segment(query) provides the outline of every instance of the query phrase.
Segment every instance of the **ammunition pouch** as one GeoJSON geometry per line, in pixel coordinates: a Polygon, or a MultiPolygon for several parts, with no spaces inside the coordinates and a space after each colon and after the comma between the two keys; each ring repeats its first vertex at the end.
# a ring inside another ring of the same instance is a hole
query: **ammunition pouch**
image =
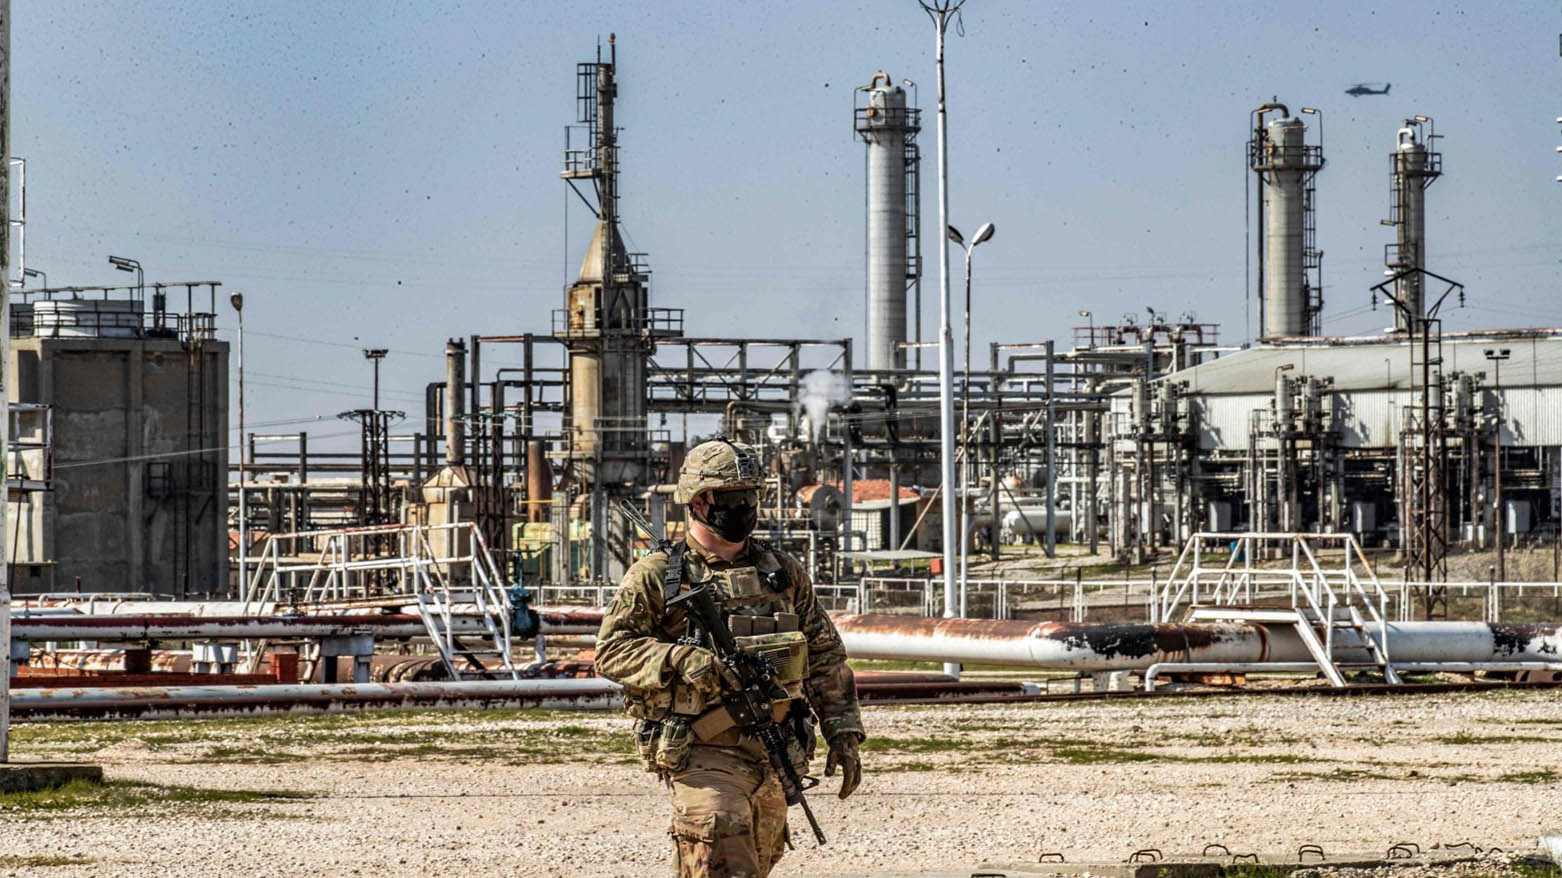
{"type": "MultiPolygon", "coordinates": [[[[625,686],[623,690],[624,708],[627,715],[638,720],[657,722],[665,719],[672,713],[674,694],[670,688],[644,689],[625,686]]],[[[688,687],[675,687],[681,690],[688,687]]]]}
{"type": "Polygon", "coordinates": [[[653,761],[657,771],[672,773],[682,771],[687,765],[692,738],[690,724],[683,717],[673,717],[661,724],[660,734],[655,750],[653,761]]]}
{"type": "Polygon", "coordinates": [[[661,730],[661,723],[642,719],[637,722],[635,728],[635,740],[637,753],[646,771],[655,772],[657,768],[655,757],[661,730]]]}

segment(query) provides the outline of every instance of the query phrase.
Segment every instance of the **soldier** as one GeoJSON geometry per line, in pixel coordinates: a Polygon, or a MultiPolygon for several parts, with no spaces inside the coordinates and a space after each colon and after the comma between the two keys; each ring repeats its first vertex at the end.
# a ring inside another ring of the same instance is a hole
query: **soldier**
{"type": "Polygon", "coordinates": [[[722,674],[709,647],[678,641],[687,633],[683,607],[666,608],[669,596],[710,583],[739,641],[766,647],[766,656],[790,655],[777,664],[779,680],[793,698],[773,704],[773,717],[787,732],[793,765],[802,776],[813,753],[815,721],[829,747],[825,776],[841,773],[840,799],[851,795],[861,779],[859,744],[864,738],[853,679],[839,634],[817,603],[806,570],[797,559],[750,535],[756,524],[761,485],[758,458],[750,447],[718,438],[691,449],[681,469],[674,499],[688,509],[686,541],[647,556],[628,570],[600,629],[595,665],[600,674],[623,685],[627,713],[638,720],[635,739],[643,760],[669,786],[674,812],[669,832],[674,842],[677,874],[686,878],[713,876],[767,877],[789,843],[786,800],[774,770],[757,742],[739,732],[721,703],[722,674]]]}

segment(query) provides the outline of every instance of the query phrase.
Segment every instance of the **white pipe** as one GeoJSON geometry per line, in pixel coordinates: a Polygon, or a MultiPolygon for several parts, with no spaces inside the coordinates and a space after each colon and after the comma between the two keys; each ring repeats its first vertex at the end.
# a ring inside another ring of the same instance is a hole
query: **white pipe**
{"type": "MultiPolygon", "coordinates": [[[[1174,625],[1046,623],[872,615],[834,617],[848,653],[852,658],[994,664],[1022,667],[1094,671],[1143,670],[1163,662],[1271,663],[1314,663],[1303,641],[1291,626],[1232,623],[1174,625]]],[[[1396,667],[1430,663],[1553,662],[1562,651],[1562,626],[1492,624],[1481,622],[1392,622],[1388,624],[1389,653],[1396,667]]],[[[1341,628],[1335,632],[1335,661],[1344,664],[1372,665],[1373,660],[1356,631],[1341,628]]]]}

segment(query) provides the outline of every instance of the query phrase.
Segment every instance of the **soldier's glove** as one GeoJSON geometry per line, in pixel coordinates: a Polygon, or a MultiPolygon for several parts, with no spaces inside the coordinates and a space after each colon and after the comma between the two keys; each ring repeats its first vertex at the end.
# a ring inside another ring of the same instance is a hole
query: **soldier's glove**
{"type": "Polygon", "coordinates": [[[859,785],[861,778],[861,761],[859,751],[859,735],[854,732],[840,732],[831,739],[826,764],[825,777],[833,777],[838,767],[841,772],[841,786],[838,794],[840,799],[846,799],[859,785]]]}
{"type": "Polygon", "coordinates": [[[719,695],[721,687],[720,681],[721,677],[719,665],[713,652],[705,648],[687,644],[677,645],[669,654],[668,664],[676,674],[679,680],[687,684],[696,692],[708,699],[719,695]]]}

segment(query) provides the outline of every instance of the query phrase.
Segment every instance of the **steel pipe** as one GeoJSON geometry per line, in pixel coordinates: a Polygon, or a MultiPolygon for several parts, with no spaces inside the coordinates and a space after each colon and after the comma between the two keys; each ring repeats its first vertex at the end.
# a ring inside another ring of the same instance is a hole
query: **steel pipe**
{"type": "MultiPolygon", "coordinates": [[[[1157,663],[1311,663],[1312,658],[1297,632],[1289,626],[1246,623],[1183,624],[1101,624],[948,619],[873,614],[834,617],[849,655],[855,658],[991,664],[1082,671],[1144,670],[1157,663]]],[[[1388,624],[1389,656],[1396,665],[1441,662],[1553,662],[1562,651],[1562,626],[1555,624],[1511,624],[1468,622],[1406,622],[1388,624]]],[[[1336,629],[1334,659],[1342,664],[1372,664],[1360,636],[1348,629],[1336,629]]]]}
{"type": "MultiPolygon", "coordinates": [[[[334,615],[214,616],[175,614],[108,615],[92,616],[50,613],[46,615],[20,615],[13,618],[14,639],[29,641],[127,641],[205,639],[308,638],[370,633],[380,637],[408,637],[427,636],[427,629],[420,617],[406,613],[379,614],[361,613],[334,615]]],[[[595,634],[600,624],[600,612],[540,611],[540,634],[595,634]]],[[[449,624],[455,634],[486,634],[482,616],[453,614],[449,624]]]]}
{"type": "Polygon", "coordinates": [[[203,716],[242,716],[272,714],[337,713],[369,709],[418,708],[476,709],[524,707],[558,709],[610,709],[620,705],[619,685],[603,679],[539,679],[535,680],[313,685],[301,684],[95,688],[27,688],[11,690],[11,701],[16,718],[34,721],[54,719],[157,719],[203,716]]]}
{"type": "MultiPolygon", "coordinates": [[[[1300,672],[1317,671],[1319,666],[1315,662],[1230,664],[1187,662],[1165,662],[1152,665],[1144,671],[1144,691],[1154,692],[1156,678],[1162,673],[1221,673],[1234,674],[1300,672]]],[[[1395,670],[1401,673],[1472,673],[1477,672],[1562,671],[1562,662],[1459,662],[1395,663],[1395,670]]]]}

